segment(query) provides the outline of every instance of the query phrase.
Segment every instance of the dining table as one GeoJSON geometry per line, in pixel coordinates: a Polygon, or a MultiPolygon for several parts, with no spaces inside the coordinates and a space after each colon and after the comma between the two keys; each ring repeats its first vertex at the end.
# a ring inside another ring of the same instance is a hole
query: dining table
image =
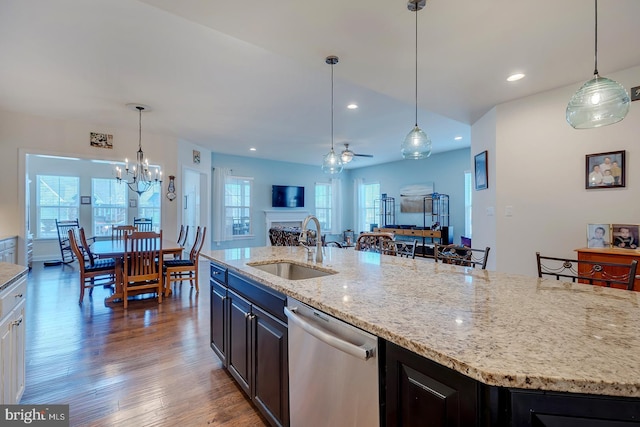
{"type": "MultiPolygon", "coordinates": [[[[115,292],[110,296],[105,299],[105,303],[109,303],[114,301],[123,299],[123,261],[125,248],[123,239],[108,239],[104,240],[96,240],[91,246],[92,253],[98,258],[111,258],[115,260],[116,279],[115,292]]],[[[162,238],[161,261],[165,255],[171,255],[175,258],[181,255],[184,248],[174,241],[162,238]]],[[[166,296],[168,294],[167,290],[163,289],[166,296]]]]}

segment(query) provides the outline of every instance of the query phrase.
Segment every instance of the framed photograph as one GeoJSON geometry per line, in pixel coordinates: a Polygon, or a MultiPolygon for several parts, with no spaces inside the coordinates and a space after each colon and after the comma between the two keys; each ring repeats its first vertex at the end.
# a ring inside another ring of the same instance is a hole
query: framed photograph
{"type": "Polygon", "coordinates": [[[201,159],[201,155],[200,151],[194,150],[193,151],[193,163],[198,164],[200,164],[201,159]]]}
{"type": "Polygon", "coordinates": [[[93,132],[90,132],[90,145],[94,147],[104,148],[109,149],[113,149],[113,135],[93,132]]]}
{"type": "Polygon", "coordinates": [[[640,225],[634,224],[612,224],[612,238],[613,236],[612,244],[614,248],[631,249],[637,249],[640,235],[640,225]]]}
{"type": "Polygon", "coordinates": [[[488,166],[487,161],[488,153],[486,150],[474,156],[475,178],[475,190],[482,190],[488,188],[488,166]]]}
{"type": "Polygon", "coordinates": [[[585,181],[586,189],[606,188],[625,187],[625,177],[626,173],[625,156],[625,150],[617,151],[605,153],[590,154],[586,155],[585,181]]]}
{"type": "Polygon", "coordinates": [[[610,224],[588,224],[587,229],[587,248],[609,248],[611,245],[611,241],[610,224]]]}
{"type": "Polygon", "coordinates": [[[129,199],[129,207],[132,208],[136,208],[137,206],[137,200],[135,199],[129,199]]]}
{"type": "Polygon", "coordinates": [[[91,197],[89,196],[81,196],[81,200],[80,200],[82,205],[90,205],[91,203],[91,197]]]}

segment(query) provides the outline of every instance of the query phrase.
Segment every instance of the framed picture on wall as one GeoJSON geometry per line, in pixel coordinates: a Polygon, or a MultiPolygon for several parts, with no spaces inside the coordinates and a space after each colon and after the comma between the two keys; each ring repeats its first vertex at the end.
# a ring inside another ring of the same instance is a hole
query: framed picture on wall
{"type": "Polygon", "coordinates": [[[91,203],[91,197],[89,196],[81,196],[81,204],[84,205],[90,205],[91,203]]]}
{"type": "Polygon", "coordinates": [[[475,190],[482,190],[488,188],[488,165],[487,159],[488,153],[486,150],[474,156],[475,178],[475,190]]]}
{"type": "Polygon", "coordinates": [[[625,177],[626,173],[625,156],[625,150],[604,153],[590,154],[586,154],[585,177],[585,183],[586,189],[625,187],[625,177]]]}

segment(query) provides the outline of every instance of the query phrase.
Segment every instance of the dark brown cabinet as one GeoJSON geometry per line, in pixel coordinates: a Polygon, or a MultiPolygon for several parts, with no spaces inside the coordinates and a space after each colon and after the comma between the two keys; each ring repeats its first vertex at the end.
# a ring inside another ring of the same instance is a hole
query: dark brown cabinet
{"type": "Polygon", "coordinates": [[[211,290],[210,301],[210,346],[219,357],[224,367],[228,366],[227,356],[228,340],[228,331],[225,320],[228,316],[228,303],[226,283],[226,269],[211,262],[211,273],[210,286],[211,290]]]}
{"type": "Polygon", "coordinates": [[[289,426],[288,358],[287,323],[283,312],[286,299],[283,295],[237,274],[228,272],[225,285],[212,275],[211,284],[211,345],[236,381],[270,423],[275,426],[289,426]]]}
{"type": "Polygon", "coordinates": [[[422,426],[463,427],[480,425],[479,406],[480,387],[476,381],[418,355],[394,344],[386,342],[386,426],[422,426]]]}
{"type": "Polygon", "coordinates": [[[578,394],[520,390],[510,390],[511,402],[512,425],[526,427],[605,427],[640,426],[640,399],[578,394]]]}

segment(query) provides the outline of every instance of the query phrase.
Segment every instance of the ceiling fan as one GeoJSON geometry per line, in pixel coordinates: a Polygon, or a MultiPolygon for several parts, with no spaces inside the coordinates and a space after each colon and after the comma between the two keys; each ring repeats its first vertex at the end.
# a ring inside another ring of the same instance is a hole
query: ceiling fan
{"type": "Polygon", "coordinates": [[[358,154],[349,149],[349,144],[345,142],[345,148],[341,153],[341,159],[343,163],[348,163],[353,160],[353,157],[368,157],[372,159],[373,155],[367,154],[358,154]]]}

